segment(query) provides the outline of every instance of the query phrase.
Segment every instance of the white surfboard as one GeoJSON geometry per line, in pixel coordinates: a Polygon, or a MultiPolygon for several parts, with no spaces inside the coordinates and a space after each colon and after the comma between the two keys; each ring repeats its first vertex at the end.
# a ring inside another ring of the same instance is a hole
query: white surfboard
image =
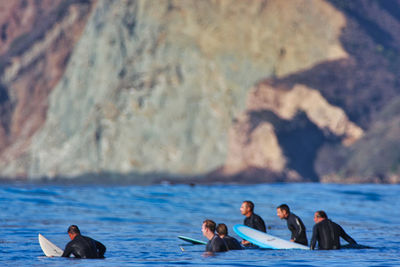
{"type": "Polygon", "coordinates": [[[59,257],[63,254],[63,250],[58,247],[47,239],[42,235],[39,233],[38,237],[39,241],[39,243],[44,253],[47,257],[59,257]]]}
{"type": "Polygon", "coordinates": [[[239,236],[255,245],[256,245],[262,248],[277,249],[299,249],[310,250],[307,246],[285,240],[268,234],[246,226],[244,225],[236,225],[232,228],[239,236]]]}

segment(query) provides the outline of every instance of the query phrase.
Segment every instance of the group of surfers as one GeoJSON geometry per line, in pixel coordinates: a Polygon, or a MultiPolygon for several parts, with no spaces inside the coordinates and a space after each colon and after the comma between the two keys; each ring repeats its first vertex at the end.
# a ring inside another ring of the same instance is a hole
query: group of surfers
{"type": "MultiPolygon", "coordinates": [[[[313,228],[312,237],[310,243],[310,249],[314,250],[318,242],[318,249],[325,250],[336,249],[340,249],[340,236],[351,245],[357,244],[356,241],[347,234],[340,225],[330,220],[325,212],[321,210],[315,212],[314,217],[315,224],[313,228]]],[[[202,228],[203,235],[209,240],[206,246],[206,252],[222,252],[230,250],[237,250],[246,247],[255,246],[246,240],[242,240],[241,243],[236,239],[228,235],[226,224],[220,224],[216,225],[214,221],[207,219],[203,221],[202,228]]],[[[306,234],[306,229],[301,219],[291,211],[288,205],[283,204],[277,207],[277,216],[281,219],[287,221],[287,226],[291,233],[291,237],[290,241],[308,246],[308,242],[306,234]]],[[[244,201],[240,208],[241,213],[245,216],[244,225],[266,233],[266,226],[264,220],[258,215],[254,213],[254,203],[251,201],[244,201]]]]}
{"type": "MultiPolygon", "coordinates": [[[[310,244],[310,249],[315,249],[317,242],[319,249],[327,250],[332,249],[340,249],[340,236],[351,244],[358,244],[343,229],[342,227],[329,219],[324,211],[317,211],[314,215],[314,219],[315,223],[310,244]]],[[[205,247],[206,252],[221,252],[231,250],[236,250],[247,247],[254,246],[248,240],[242,240],[241,243],[236,239],[228,235],[228,230],[226,225],[222,223],[217,225],[214,221],[207,219],[203,221],[202,228],[203,235],[209,240],[205,247]]],[[[66,246],[64,251],[61,257],[69,257],[73,255],[77,258],[104,258],[106,247],[100,242],[89,237],[81,235],[79,228],[75,224],[68,227],[68,234],[71,240],[66,246]]],[[[306,229],[301,219],[289,209],[288,205],[284,204],[277,207],[277,216],[282,219],[286,220],[288,228],[291,232],[291,241],[307,246],[308,244],[306,233],[306,229]]],[[[240,208],[240,212],[245,216],[244,225],[253,228],[262,232],[266,232],[266,226],[264,220],[258,215],[254,213],[254,205],[252,201],[244,201],[240,208]]]]}

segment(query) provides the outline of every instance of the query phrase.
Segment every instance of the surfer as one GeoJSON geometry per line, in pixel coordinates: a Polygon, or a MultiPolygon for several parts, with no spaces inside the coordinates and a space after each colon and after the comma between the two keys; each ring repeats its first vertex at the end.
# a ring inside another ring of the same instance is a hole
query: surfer
{"type": "Polygon", "coordinates": [[[66,246],[62,257],[68,257],[72,254],[77,258],[104,258],[104,254],[107,248],[101,243],[89,237],[82,236],[79,229],[77,225],[71,225],[68,229],[68,234],[71,240],[66,246]]]}
{"type": "MultiPolygon", "coordinates": [[[[266,233],[266,228],[264,220],[258,215],[254,213],[254,203],[251,201],[245,200],[242,204],[240,208],[240,213],[246,217],[244,220],[244,225],[266,233]]],[[[242,240],[242,244],[246,246],[248,246],[252,244],[250,242],[246,240],[242,240]]]]}
{"type": "Polygon", "coordinates": [[[306,235],[306,229],[302,221],[298,216],[291,212],[289,206],[286,204],[281,204],[281,205],[277,207],[277,216],[281,219],[285,219],[287,222],[287,226],[288,228],[291,232],[291,239],[290,241],[297,243],[302,244],[306,246],[308,245],[308,243],[306,235]]]}
{"type": "Polygon", "coordinates": [[[333,222],[328,218],[326,213],[323,210],[315,212],[314,217],[315,224],[313,228],[313,232],[312,237],[310,243],[310,249],[314,249],[318,241],[318,248],[324,250],[336,249],[340,249],[340,236],[352,245],[357,244],[355,240],[350,237],[343,229],[341,226],[333,222]]]}
{"type": "Polygon", "coordinates": [[[214,221],[207,219],[203,221],[202,228],[202,232],[205,237],[209,240],[206,245],[205,251],[208,252],[223,252],[228,250],[228,249],[224,241],[219,236],[215,234],[216,224],[214,221]]]}
{"type": "Polygon", "coordinates": [[[216,228],[216,232],[217,232],[220,238],[224,240],[229,250],[241,250],[242,248],[242,247],[237,239],[228,235],[228,230],[226,225],[222,223],[220,224],[218,224],[216,228]]]}

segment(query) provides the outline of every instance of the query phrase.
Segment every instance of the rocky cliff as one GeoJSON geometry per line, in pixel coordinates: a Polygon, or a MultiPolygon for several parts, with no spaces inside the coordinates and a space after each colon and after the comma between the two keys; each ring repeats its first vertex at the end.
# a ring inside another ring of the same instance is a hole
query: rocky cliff
{"type": "Polygon", "coordinates": [[[0,160],[2,167],[2,175],[13,177],[26,177],[26,163],[24,159],[30,149],[32,136],[43,126],[48,108],[48,97],[65,71],[66,66],[75,44],[79,39],[91,7],[91,3],[85,0],[75,0],[71,1],[51,0],[38,1],[28,0],[2,1],[0,5],[0,23],[1,27],[0,52],[0,71],[1,75],[0,86],[0,160]]]}
{"type": "Polygon", "coordinates": [[[397,115],[398,95],[400,4],[396,1],[316,1],[307,0],[285,1],[276,0],[254,1],[207,0],[201,1],[109,1],[59,1],[46,2],[16,1],[2,8],[2,42],[0,53],[2,127],[0,133],[2,175],[6,177],[48,178],[61,177],[123,177],[135,181],[170,179],[185,181],[192,179],[250,182],[257,181],[398,182],[400,165],[397,115]],[[386,159],[372,165],[381,154],[386,159]],[[23,22],[28,13],[32,22],[23,22]]]}

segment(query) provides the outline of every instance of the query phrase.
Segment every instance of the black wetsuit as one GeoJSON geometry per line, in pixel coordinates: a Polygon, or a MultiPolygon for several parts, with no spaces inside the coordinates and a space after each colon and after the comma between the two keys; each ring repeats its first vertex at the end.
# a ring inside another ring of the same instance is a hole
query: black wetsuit
{"type": "Polygon", "coordinates": [[[264,222],[262,218],[256,214],[254,212],[250,217],[246,217],[244,220],[244,225],[266,233],[266,227],[264,222]]]}
{"type": "Polygon", "coordinates": [[[241,250],[242,248],[242,247],[237,239],[234,238],[230,236],[227,235],[223,237],[223,239],[225,242],[229,250],[241,250]]]}
{"type": "Polygon", "coordinates": [[[72,254],[77,258],[104,258],[104,254],[106,250],[106,247],[101,243],[91,238],[85,236],[79,235],[77,235],[77,236],[67,244],[63,254],[62,257],[68,257],[72,254]]]}
{"type": "Polygon", "coordinates": [[[213,238],[207,242],[205,251],[208,252],[223,252],[228,250],[227,246],[223,240],[217,235],[215,234],[213,238]]]}
{"type": "Polygon", "coordinates": [[[289,215],[286,219],[288,228],[291,232],[291,239],[295,241],[294,242],[308,246],[308,243],[306,235],[306,229],[302,221],[298,216],[293,213],[289,213],[289,215]]]}
{"type": "Polygon", "coordinates": [[[316,242],[318,242],[318,248],[323,250],[336,249],[340,249],[340,237],[341,237],[351,244],[357,244],[356,241],[346,234],[342,227],[328,219],[326,219],[314,225],[312,238],[310,242],[310,249],[314,249],[316,245],[316,242]]]}

